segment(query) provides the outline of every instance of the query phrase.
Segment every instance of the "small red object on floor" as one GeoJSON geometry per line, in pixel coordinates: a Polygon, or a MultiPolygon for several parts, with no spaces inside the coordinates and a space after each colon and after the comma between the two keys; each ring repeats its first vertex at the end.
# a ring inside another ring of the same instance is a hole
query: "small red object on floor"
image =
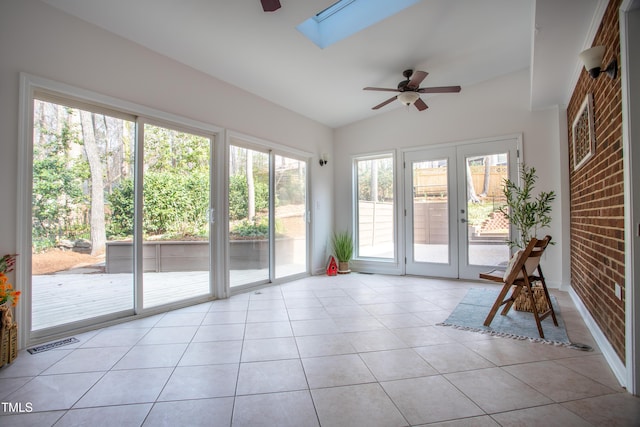
{"type": "Polygon", "coordinates": [[[338,268],[337,269],[337,264],[333,256],[330,256],[329,261],[327,265],[326,272],[328,276],[336,276],[338,268]]]}

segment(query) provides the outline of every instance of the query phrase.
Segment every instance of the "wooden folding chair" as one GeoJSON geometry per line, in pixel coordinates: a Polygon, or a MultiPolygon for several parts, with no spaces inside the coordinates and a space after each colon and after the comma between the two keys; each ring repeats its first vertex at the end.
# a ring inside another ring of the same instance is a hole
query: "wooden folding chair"
{"type": "Polygon", "coordinates": [[[504,284],[484,323],[485,326],[489,326],[493,320],[500,306],[505,305],[500,315],[507,314],[518,296],[523,290],[530,301],[540,337],[544,338],[541,322],[551,314],[555,326],[559,326],[557,320],[542,271],[540,265],[540,259],[552,237],[547,235],[544,239],[539,240],[534,237],[525,248],[520,250],[512,257],[506,270],[496,270],[479,274],[480,278],[504,284]],[[532,287],[535,282],[541,282],[548,309],[539,314],[532,287]],[[509,297],[506,295],[513,289],[509,297]]]}

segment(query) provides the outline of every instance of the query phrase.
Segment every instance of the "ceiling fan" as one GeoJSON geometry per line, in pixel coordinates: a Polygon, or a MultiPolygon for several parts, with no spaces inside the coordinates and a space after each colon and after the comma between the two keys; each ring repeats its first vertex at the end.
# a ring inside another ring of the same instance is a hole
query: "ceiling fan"
{"type": "Polygon", "coordinates": [[[262,6],[264,11],[267,12],[272,12],[278,10],[281,6],[280,1],[278,0],[261,0],[262,6]]]}
{"type": "Polygon", "coordinates": [[[397,99],[406,106],[413,104],[420,112],[428,108],[424,101],[420,98],[420,94],[425,93],[455,93],[460,92],[461,86],[428,87],[419,88],[420,83],[425,79],[428,73],[420,70],[414,71],[409,69],[403,72],[404,80],[398,83],[397,89],[386,88],[368,87],[363,88],[363,90],[382,91],[399,92],[399,94],[371,108],[374,110],[378,109],[392,102],[397,99]]]}

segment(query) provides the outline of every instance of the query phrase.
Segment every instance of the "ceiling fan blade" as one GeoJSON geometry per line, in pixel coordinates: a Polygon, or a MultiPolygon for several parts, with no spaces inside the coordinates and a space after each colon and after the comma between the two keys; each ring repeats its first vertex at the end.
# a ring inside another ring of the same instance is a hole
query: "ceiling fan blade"
{"type": "Polygon", "coordinates": [[[379,91],[401,92],[397,89],[386,88],[370,87],[366,87],[362,89],[364,90],[379,91]]]}
{"type": "Polygon", "coordinates": [[[280,1],[278,0],[261,0],[262,6],[264,11],[267,12],[272,12],[278,10],[281,6],[280,1]]]}
{"type": "Polygon", "coordinates": [[[376,110],[396,100],[397,98],[397,96],[393,96],[387,100],[371,108],[374,110],[376,110]]]}
{"type": "Polygon", "coordinates": [[[414,104],[419,111],[422,111],[428,108],[427,104],[421,99],[419,98],[414,104]]]}
{"type": "Polygon", "coordinates": [[[425,79],[428,74],[427,72],[418,70],[411,75],[411,79],[407,85],[407,87],[411,89],[415,89],[419,87],[420,83],[425,79]]]}
{"type": "Polygon", "coordinates": [[[456,93],[461,91],[461,87],[459,86],[445,86],[443,87],[433,87],[421,88],[416,91],[419,93],[456,93]]]}

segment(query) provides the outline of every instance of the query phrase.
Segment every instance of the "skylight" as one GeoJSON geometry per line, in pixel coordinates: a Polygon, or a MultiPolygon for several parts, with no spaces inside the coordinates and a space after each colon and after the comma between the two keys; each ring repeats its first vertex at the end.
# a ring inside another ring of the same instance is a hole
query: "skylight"
{"type": "Polygon", "coordinates": [[[313,42],[321,48],[327,47],[391,16],[422,0],[340,0],[297,26],[297,29],[313,42]]]}

